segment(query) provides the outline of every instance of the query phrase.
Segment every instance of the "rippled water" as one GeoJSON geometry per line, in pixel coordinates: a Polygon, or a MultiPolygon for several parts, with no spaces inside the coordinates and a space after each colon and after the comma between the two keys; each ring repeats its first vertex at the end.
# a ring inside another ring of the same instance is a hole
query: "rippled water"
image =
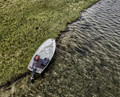
{"type": "Polygon", "coordinates": [[[24,78],[19,80],[9,87],[3,88],[0,93],[5,97],[5,96],[26,97],[24,96],[33,97],[31,96],[38,97],[120,97],[120,0],[101,0],[101,1],[97,3],[83,12],[82,13],[81,17],[77,19],[77,20],[70,24],[68,24],[67,29],[60,37],[57,42],[57,50],[53,61],[48,68],[44,74],[45,75],[39,76],[41,75],[36,75],[37,78],[34,83],[32,83],[28,81],[30,76],[31,75],[29,75],[24,78]]]}

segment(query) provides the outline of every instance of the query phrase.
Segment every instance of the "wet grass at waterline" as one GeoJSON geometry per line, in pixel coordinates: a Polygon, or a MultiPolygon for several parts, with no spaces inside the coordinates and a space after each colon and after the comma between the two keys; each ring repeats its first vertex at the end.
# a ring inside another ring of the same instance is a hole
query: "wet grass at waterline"
{"type": "Polygon", "coordinates": [[[86,8],[98,1],[99,0],[0,0],[0,85],[4,84],[8,81],[20,74],[25,73],[27,70],[27,66],[32,56],[38,47],[39,47],[42,42],[49,38],[53,38],[56,39],[61,31],[65,30],[66,24],[74,20],[78,17],[79,17],[81,11],[86,8]]]}

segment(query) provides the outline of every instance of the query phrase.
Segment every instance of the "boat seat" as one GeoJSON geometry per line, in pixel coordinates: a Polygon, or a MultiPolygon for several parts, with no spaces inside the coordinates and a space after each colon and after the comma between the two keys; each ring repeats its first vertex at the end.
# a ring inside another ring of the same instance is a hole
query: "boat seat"
{"type": "Polygon", "coordinates": [[[48,64],[47,63],[49,62],[49,59],[48,58],[44,58],[42,62],[42,66],[43,64],[44,66],[48,64]]]}

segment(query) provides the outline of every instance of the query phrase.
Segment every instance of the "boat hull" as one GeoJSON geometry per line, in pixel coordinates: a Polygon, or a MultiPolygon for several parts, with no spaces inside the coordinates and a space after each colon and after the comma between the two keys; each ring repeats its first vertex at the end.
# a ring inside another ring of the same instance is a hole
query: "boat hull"
{"type": "Polygon", "coordinates": [[[41,66],[37,68],[36,72],[40,74],[42,73],[49,64],[55,52],[56,47],[56,43],[54,39],[50,39],[46,40],[42,45],[41,44],[37,50],[34,54],[30,62],[31,63],[29,63],[27,68],[31,71],[33,71],[32,67],[34,60],[35,55],[39,55],[41,59],[48,58],[49,60],[49,61],[45,66],[41,66]]]}

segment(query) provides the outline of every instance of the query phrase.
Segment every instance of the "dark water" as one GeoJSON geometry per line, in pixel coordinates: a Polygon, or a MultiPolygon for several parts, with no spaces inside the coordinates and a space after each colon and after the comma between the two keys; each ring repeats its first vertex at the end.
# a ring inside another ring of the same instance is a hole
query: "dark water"
{"type": "Polygon", "coordinates": [[[82,13],[81,17],[77,19],[77,20],[67,26],[67,30],[62,34],[57,42],[57,50],[54,59],[51,63],[49,67],[46,71],[43,76],[37,75],[35,76],[39,78],[37,78],[34,83],[29,82],[29,79],[30,75],[26,76],[25,78],[21,79],[10,86],[2,89],[1,90],[0,94],[4,97],[10,96],[14,97],[120,97],[120,0],[101,0],[101,1],[89,8],[83,12],[82,13]]]}

